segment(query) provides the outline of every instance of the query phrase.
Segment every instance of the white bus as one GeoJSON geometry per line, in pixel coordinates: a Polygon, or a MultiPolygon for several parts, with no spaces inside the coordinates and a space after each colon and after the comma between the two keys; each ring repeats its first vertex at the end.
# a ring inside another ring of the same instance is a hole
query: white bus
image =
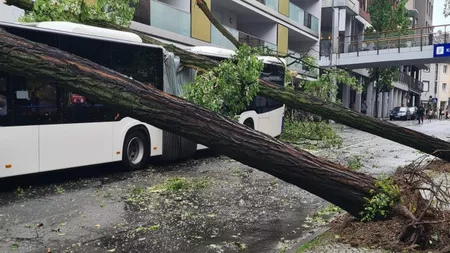
{"type": "MultiPolygon", "coordinates": [[[[177,159],[191,157],[197,150],[206,147],[121,114],[115,109],[95,103],[95,99],[83,96],[40,79],[29,79],[9,73],[0,71],[0,178],[112,162],[121,161],[129,168],[139,168],[146,164],[149,156],[159,156],[163,159],[177,159]]],[[[123,32],[66,22],[45,22],[30,24],[17,24],[0,22],[0,27],[10,33],[63,50],[92,61],[119,72],[134,79],[178,96],[180,86],[187,81],[194,81],[195,71],[187,68],[183,71],[179,71],[179,60],[161,47],[142,43],[141,38],[132,33],[123,32]]],[[[255,111],[246,111],[241,114],[239,121],[244,123],[248,119],[252,118],[254,128],[274,136],[281,134],[283,114],[279,114],[278,125],[268,124],[262,116],[266,113],[262,107],[255,111]]]]}
{"type": "MultiPolygon", "coordinates": [[[[240,115],[239,122],[273,137],[278,137],[282,132],[283,128],[285,105],[272,99],[267,98],[257,95],[250,105],[240,115]]],[[[262,62],[263,60],[264,66],[260,78],[281,86],[285,86],[285,67],[286,63],[284,59],[271,56],[257,56],[262,62]]],[[[198,46],[188,49],[188,51],[220,61],[230,58],[234,54],[233,50],[219,48],[208,46],[198,46]]]]}

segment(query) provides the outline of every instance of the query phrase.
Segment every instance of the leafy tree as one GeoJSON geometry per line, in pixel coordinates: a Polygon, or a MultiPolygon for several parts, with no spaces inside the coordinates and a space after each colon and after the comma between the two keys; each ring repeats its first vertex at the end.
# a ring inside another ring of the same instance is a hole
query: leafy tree
{"type": "Polygon", "coordinates": [[[259,90],[258,80],[264,64],[256,56],[258,50],[246,45],[242,45],[231,58],[221,62],[219,66],[212,69],[207,72],[197,76],[194,83],[184,85],[185,98],[201,106],[226,116],[233,117],[243,111],[251,102],[259,90]]]}
{"type": "Polygon", "coordinates": [[[89,0],[35,0],[32,11],[26,11],[25,16],[21,18],[21,21],[28,22],[57,21],[65,21],[81,23],[86,20],[90,19],[105,20],[124,26],[129,26],[133,17],[135,10],[136,9],[132,6],[140,0],[97,0],[93,1],[89,0]]]}
{"type": "Polygon", "coordinates": [[[445,17],[448,17],[450,14],[450,0],[445,0],[444,2],[444,6],[443,13],[445,17]]]}
{"type": "MultiPolygon", "coordinates": [[[[369,9],[372,27],[366,28],[365,33],[365,39],[379,38],[379,39],[392,37],[393,36],[400,36],[405,33],[408,33],[409,23],[408,12],[406,8],[407,0],[376,0],[371,2],[369,9]],[[395,1],[398,5],[393,5],[395,1]]],[[[375,108],[378,116],[378,94],[382,91],[386,91],[392,88],[392,83],[398,79],[399,73],[399,67],[377,67],[369,69],[369,82],[376,82],[375,90],[376,88],[376,104],[375,108]]],[[[384,47],[383,43],[390,43],[388,39],[387,42],[382,42],[378,43],[378,47],[384,47]]]]}

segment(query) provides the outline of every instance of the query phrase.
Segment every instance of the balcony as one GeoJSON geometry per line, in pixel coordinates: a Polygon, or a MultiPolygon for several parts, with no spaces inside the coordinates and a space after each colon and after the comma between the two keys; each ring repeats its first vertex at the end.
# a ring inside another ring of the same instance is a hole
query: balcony
{"type": "Polygon", "coordinates": [[[150,25],[157,28],[168,31],[180,34],[185,36],[190,37],[191,27],[191,17],[190,13],[177,9],[172,6],[155,0],[150,0],[150,25]]]}
{"type": "Polygon", "coordinates": [[[322,8],[340,7],[344,7],[348,9],[354,15],[355,15],[359,14],[360,6],[359,2],[357,0],[323,0],[322,3],[322,8]],[[333,6],[333,1],[334,1],[334,5],[333,6]]]}
{"type": "Polygon", "coordinates": [[[407,74],[403,72],[400,72],[399,79],[398,81],[401,83],[408,85],[409,90],[412,92],[419,94],[421,94],[423,90],[423,84],[422,82],[407,74]]]}
{"type": "Polygon", "coordinates": [[[279,8],[278,4],[278,0],[256,0],[259,2],[274,10],[278,12],[279,8]]]}
{"type": "MultiPolygon", "coordinates": [[[[255,47],[266,47],[273,51],[277,51],[277,45],[263,40],[257,37],[237,30],[227,26],[223,27],[230,32],[239,42],[245,43],[250,46],[255,47]]],[[[221,34],[219,30],[213,25],[211,25],[211,44],[224,48],[228,49],[235,50],[236,48],[226,37],[221,34]]]]}
{"type": "Polygon", "coordinates": [[[319,22],[318,18],[305,11],[296,5],[290,2],[289,5],[289,18],[295,22],[308,28],[316,32],[320,31],[319,30],[319,22]]]}
{"type": "Polygon", "coordinates": [[[245,43],[250,46],[255,47],[266,47],[272,50],[277,51],[277,45],[263,40],[255,36],[239,31],[239,36],[238,38],[239,42],[244,43],[245,43]]]}

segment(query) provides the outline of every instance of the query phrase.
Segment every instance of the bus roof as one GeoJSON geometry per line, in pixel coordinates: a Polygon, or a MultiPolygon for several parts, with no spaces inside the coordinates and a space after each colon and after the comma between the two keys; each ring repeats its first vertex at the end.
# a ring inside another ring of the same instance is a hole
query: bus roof
{"type": "Polygon", "coordinates": [[[158,48],[165,50],[162,46],[144,43],[139,36],[133,33],[114,30],[112,29],[102,28],[74,23],[69,22],[51,21],[41,22],[27,23],[17,22],[15,23],[0,21],[0,25],[33,30],[44,31],[52,32],[62,34],[82,37],[93,38],[110,41],[131,44],[143,46],[147,47],[158,48]]]}
{"type": "MultiPolygon", "coordinates": [[[[234,54],[234,50],[227,49],[211,46],[195,46],[188,49],[187,50],[197,54],[215,57],[224,58],[229,58],[234,54]]],[[[256,56],[266,64],[281,64],[285,65],[286,63],[285,59],[272,56],[256,56]]]]}
{"type": "Polygon", "coordinates": [[[142,43],[142,39],[137,35],[133,33],[120,31],[92,26],[69,22],[55,21],[47,21],[45,22],[41,22],[35,23],[35,27],[54,30],[93,36],[108,38],[127,41],[138,43],[142,43]]]}

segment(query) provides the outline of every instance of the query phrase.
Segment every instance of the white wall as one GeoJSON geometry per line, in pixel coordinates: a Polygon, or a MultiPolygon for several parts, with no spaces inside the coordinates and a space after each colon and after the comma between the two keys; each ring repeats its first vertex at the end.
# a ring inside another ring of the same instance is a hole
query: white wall
{"type": "Polygon", "coordinates": [[[234,13],[223,11],[217,11],[215,10],[211,12],[213,13],[213,14],[218,20],[221,24],[232,28],[237,29],[237,15],[234,13]]]}
{"type": "Polygon", "coordinates": [[[430,64],[430,70],[431,71],[427,72],[424,70],[422,70],[421,76],[421,80],[422,82],[427,81],[429,82],[429,87],[428,91],[426,91],[422,92],[421,96],[421,100],[428,100],[430,95],[431,96],[433,97],[437,96],[437,92],[435,89],[435,79],[436,73],[435,75],[436,68],[436,64],[430,64]]]}
{"type": "Polygon", "coordinates": [[[439,107],[440,102],[447,102],[449,97],[450,83],[450,65],[448,64],[438,64],[439,71],[438,72],[439,75],[438,78],[437,97],[439,102],[437,107],[439,107]],[[447,66],[447,71],[445,74],[444,71],[444,66],[447,66]],[[446,88],[444,91],[443,86],[444,82],[446,84],[446,88]]]}
{"type": "Polygon", "coordinates": [[[164,3],[165,3],[174,7],[180,10],[190,13],[191,5],[189,4],[191,4],[190,0],[157,0],[164,3]]]}
{"type": "Polygon", "coordinates": [[[13,22],[17,22],[19,17],[25,14],[23,10],[16,7],[10,6],[7,5],[3,3],[5,1],[0,0],[0,21],[13,22]]]}
{"type": "Polygon", "coordinates": [[[277,25],[274,23],[246,23],[244,24],[239,24],[239,30],[248,34],[252,35],[270,43],[277,44],[277,25]]]}

